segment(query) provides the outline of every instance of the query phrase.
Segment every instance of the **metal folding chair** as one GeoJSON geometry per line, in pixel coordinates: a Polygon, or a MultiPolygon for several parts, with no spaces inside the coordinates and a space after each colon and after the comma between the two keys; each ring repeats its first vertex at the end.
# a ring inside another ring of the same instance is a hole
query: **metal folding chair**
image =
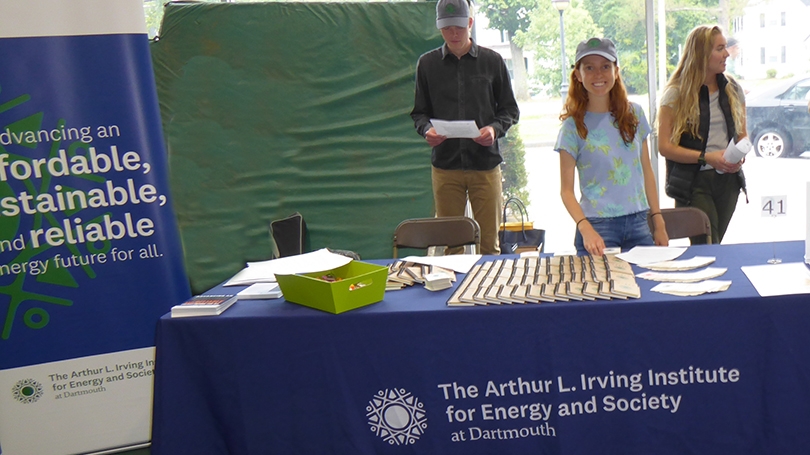
{"type": "Polygon", "coordinates": [[[393,238],[393,257],[397,258],[398,248],[426,249],[433,247],[444,247],[453,248],[468,245],[474,245],[475,253],[480,252],[480,227],[474,219],[463,216],[453,217],[419,218],[403,220],[395,230],[393,238]]]}
{"type": "MultiPolygon", "coordinates": [[[[661,209],[661,213],[664,219],[666,226],[667,233],[670,239],[690,238],[692,244],[712,244],[711,228],[710,221],[706,213],[699,209],[694,207],[680,207],[676,208],[661,209]]],[[[651,231],[653,230],[653,224],[652,217],[648,215],[648,221],[651,231]]]]}

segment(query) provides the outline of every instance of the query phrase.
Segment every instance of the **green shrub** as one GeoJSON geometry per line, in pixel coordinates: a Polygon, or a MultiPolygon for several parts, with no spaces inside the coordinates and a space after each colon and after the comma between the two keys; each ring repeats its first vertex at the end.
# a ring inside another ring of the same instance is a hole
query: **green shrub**
{"type": "Polygon", "coordinates": [[[525,166],[525,147],[521,138],[518,125],[511,127],[506,136],[500,140],[500,147],[503,158],[502,169],[504,200],[510,197],[518,197],[527,207],[530,203],[528,190],[526,187],[528,182],[527,173],[525,166]]]}

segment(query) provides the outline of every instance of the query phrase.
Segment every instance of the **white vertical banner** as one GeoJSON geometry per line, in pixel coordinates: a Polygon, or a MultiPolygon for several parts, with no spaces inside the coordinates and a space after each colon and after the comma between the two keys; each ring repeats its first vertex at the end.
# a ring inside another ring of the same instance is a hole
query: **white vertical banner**
{"type": "Polygon", "coordinates": [[[0,452],[4,455],[56,455],[108,451],[145,444],[150,440],[155,328],[158,318],[190,294],[183,263],[182,250],[169,192],[167,161],[141,0],[1,0],[0,5],[0,317],[0,452]]]}
{"type": "Polygon", "coordinates": [[[805,250],[805,254],[804,258],[806,263],[810,264],[810,181],[807,182],[806,199],[806,233],[805,250]]]}

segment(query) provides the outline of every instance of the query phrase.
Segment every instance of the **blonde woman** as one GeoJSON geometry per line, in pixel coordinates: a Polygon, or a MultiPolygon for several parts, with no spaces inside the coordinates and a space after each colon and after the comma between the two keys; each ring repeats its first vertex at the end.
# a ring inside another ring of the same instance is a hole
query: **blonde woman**
{"type": "Polygon", "coordinates": [[[721,243],[734,212],[740,191],[745,191],[745,181],[741,162],[734,164],[725,160],[723,154],[732,138],[737,142],[746,136],[745,102],[743,89],[726,71],[726,61],[729,56],[726,39],[718,26],[702,25],[693,29],[687,38],[681,59],[662,95],[658,121],[659,153],[666,158],[666,194],[675,200],[676,207],[692,206],[703,210],[710,219],[712,231],[712,243],[721,243]]]}

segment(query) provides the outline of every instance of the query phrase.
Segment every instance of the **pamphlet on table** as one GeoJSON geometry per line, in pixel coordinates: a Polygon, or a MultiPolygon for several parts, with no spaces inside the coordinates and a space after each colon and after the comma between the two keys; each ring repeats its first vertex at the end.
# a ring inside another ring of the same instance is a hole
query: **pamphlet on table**
{"type": "Polygon", "coordinates": [[[761,297],[771,296],[801,294],[810,294],[810,271],[805,263],[796,263],[766,264],[740,267],[761,297]]]}
{"type": "Polygon", "coordinates": [[[691,270],[707,266],[715,262],[716,258],[712,257],[696,256],[690,259],[666,261],[649,264],[641,264],[640,267],[646,268],[651,270],[660,271],[684,271],[691,270]]]}
{"type": "Polygon", "coordinates": [[[660,293],[679,296],[695,296],[707,293],[721,292],[727,290],[730,286],[732,281],[709,280],[689,283],[677,282],[665,282],[654,286],[651,290],[660,293]]]}
{"type": "Polygon", "coordinates": [[[712,267],[708,267],[702,270],[687,272],[667,272],[649,271],[640,273],[635,276],[648,280],[678,283],[692,283],[706,280],[718,277],[724,274],[728,268],[712,267]]]}
{"type": "Polygon", "coordinates": [[[640,265],[656,263],[673,260],[679,257],[688,249],[684,247],[647,246],[636,246],[627,252],[618,254],[615,256],[632,264],[640,265]]]}

